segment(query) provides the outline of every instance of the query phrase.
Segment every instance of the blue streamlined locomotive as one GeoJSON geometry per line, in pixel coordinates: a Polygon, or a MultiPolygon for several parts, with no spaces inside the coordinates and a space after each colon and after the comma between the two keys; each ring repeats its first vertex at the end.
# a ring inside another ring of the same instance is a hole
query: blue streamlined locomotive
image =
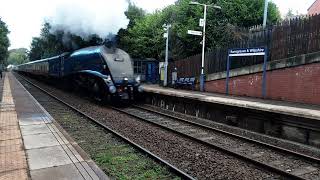
{"type": "Polygon", "coordinates": [[[84,88],[93,93],[96,98],[111,100],[109,99],[126,100],[133,100],[136,94],[142,92],[142,88],[140,85],[140,78],[134,76],[131,58],[125,51],[115,48],[110,48],[103,46],[95,46],[78,50],[72,53],[65,53],[59,56],[41,60],[35,61],[20,65],[17,67],[17,71],[45,78],[50,81],[61,85],[62,83],[69,88],[84,88]]]}

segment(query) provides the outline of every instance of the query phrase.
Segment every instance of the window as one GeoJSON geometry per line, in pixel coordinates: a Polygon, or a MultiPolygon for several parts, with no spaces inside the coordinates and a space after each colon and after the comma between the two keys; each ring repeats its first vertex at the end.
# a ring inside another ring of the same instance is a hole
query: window
{"type": "Polygon", "coordinates": [[[146,74],[146,62],[142,62],[141,68],[141,72],[142,74],[146,74]]]}
{"type": "Polygon", "coordinates": [[[146,63],[141,61],[134,61],[134,73],[137,74],[145,74],[146,70],[146,63]]]}
{"type": "Polygon", "coordinates": [[[138,69],[140,68],[138,67],[140,62],[138,61],[134,61],[134,72],[135,74],[139,74],[138,69]]]}

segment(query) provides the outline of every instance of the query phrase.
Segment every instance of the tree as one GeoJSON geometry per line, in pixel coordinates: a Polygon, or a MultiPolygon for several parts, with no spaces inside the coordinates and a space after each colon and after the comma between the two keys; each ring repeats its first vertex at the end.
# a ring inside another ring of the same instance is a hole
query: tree
{"type": "Polygon", "coordinates": [[[133,46],[131,45],[128,46],[128,44],[131,43],[130,40],[129,40],[125,38],[130,36],[128,31],[136,25],[138,21],[145,17],[146,13],[144,10],[136,6],[134,3],[130,2],[127,10],[124,14],[126,15],[127,19],[129,19],[129,23],[126,29],[121,28],[117,34],[116,39],[118,46],[119,47],[127,51],[129,50],[126,48],[133,46]]]}
{"type": "MultiPolygon", "coordinates": [[[[216,3],[222,7],[222,13],[228,21],[231,24],[236,25],[242,27],[250,27],[256,25],[262,24],[264,11],[264,1],[266,0],[218,0],[216,3]]],[[[273,2],[269,2],[267,24],[273,24],[277,22],[281,19],[281,15],[279,10],[277,6],[273,2]]]]}
{"type": "Polygon", "coordinates": [[[28,52],[26,48],[20,48],[18,49],[13,49],[9,51],[8,64],[15,65],[24,64],[22,63],[27,63],[28,61],[28,52]]]}
{"type": "Polygon", "coordinates": [[[9,31],[5,22],[2,21],[0,17],[0,64],[6,64],[6,60],[8,56],[8,48],[10,45],[9,39],[8,37],[9,31]]]}

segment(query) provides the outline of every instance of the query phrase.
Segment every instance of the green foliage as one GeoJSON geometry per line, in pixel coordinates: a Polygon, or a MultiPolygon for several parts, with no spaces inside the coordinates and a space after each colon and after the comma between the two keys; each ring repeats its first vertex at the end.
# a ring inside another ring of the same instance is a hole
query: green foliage
{"type": "Polygon", "coordinates": [[[174,179],[178,180],[180,178],[173,175],[164,167],[160,166],[149,159],[139,154],[132,148],[125,145],[119,145],[115,146],[109,146],[105,147],[101,153],[97,154],[92,158],[97,162],[99,166],[104,168],[103,170],[107,171],[107,174],[110,175],[116,179],[174,179]]]}
{"type": "Polygon", "coordinates": [[[15,65],[24,64],[22,63],[27,63],[29,61],[28,58],[28,53],[27,49],[23,48],[18,48],[20,49],[13,49],[9,51],[8,64],[15,65]]]}
{"type": "MultiPolygon", "coordinates": [[[[116,37],[118,46],[123,49],[127,51],[130,49],[128,48],[133,48],[134,44],[132,44],[132,43],[129,37],[130,37],[130,35],[128,31],[135,26],[138,21],[145,17],[145,13],[146,14],[144,10],[138,7],[131,3],[129,3],[128,9],[125,13],[125,14],[128,20],[129,18],[129,25],[128,23],[127,29],[120,29],[116,37]]],[[[133,51],[132,49],[131,51],[133,51]]]]}
{"type": "MultiPolygon", "coordinates": [[[[230,24],[236,25],[242,27],[250,27],[256,25],[262,24],[264,11],[264,1],[266,0],[218,0],[217,4],[219,4],[222,8],[223,14],[225,14],[225,18],[229,21],[230,24]]],[[[271,24],[275,23],[280,20],[281,17],[280,12],[276,5],[272,2],[269,2],[268,11],[268,19],[267,24],[271,24]]]]}
{"type": "MultiPolygon", "coordinates": [[[[171,58],[175,59],[187,57],[201,52],[201,43],[203,37],[188,35],[186,30],[195,30],[202,31],[202,27],[199,27],[199,19],[203,17],[203,7],[189,4],[190,0],[179,0],[173,5],[171,5],[160,11],[149,14],[140,13],[134,5],[131,16],[126,15],[131,20],[126,33],[119,32],[118,40],[121,47],[126,50],[134,57],[151,57],[159,59],[164,57],[164,52],[165,40],[163,36],[164,31],[162,25],[166,23],[172,24],[172,28],[170,34],[170,46],[171,58]]],[[[215,3],[223,8],[219,10],[209,7],[207,11],[207,36],[206,41],[207,49],[212,49],[225,46],[240,38],[241,40],[241,34],[238,32],[236,27],[242,27],[247,28],[255,25],[262,24],[263,18],[264,0],[200,0],[197,2],[209,4],[215,3]]],[[[274,3],[270,2],[269,7],[268,24],[273,24],[280,20],[280,12],[274,3]]]]}
{"type": "Polygon", "coordinates": [[[129,26],[129,28],[134,26],[135,25],[137,21],[144,17],[146,13],[143,9],[138,7],[130,2],[128,8],[128,9],[125,13],[126,16],[129,20],[128,28],[129,26]]]}
{"type": "Polygon", "coordinates": [[[65,52],[71,52],[85,47],[99,45],[103,43],[103,39],[102,39],[97,35],[93,34],[85,38],[75,35],[69,32],[66,32],[62,30],[53,30],[50,24],[45,22],[41,31],[40,37],[34,37],[32,40],[29,56],[30,61],[32,61],[50,57],[55,56],[61,54],[65,52]]]}
{"type": "Polygon", "coordinates": [[[1,20],[1,17],[0,19],[0,64],[6,64],[6,61],[5,63],[7,56],[8,58],[8,48],[10,45],[9,39],[8,37],[9,31],[6,25],[6,23],[1,20]]]}
{"type": "Polygon", "coordinates": [[[153,57],[158,57],[158,56],[161,52],[163,48],[163,42],[161,42],[163,39],[163,31],[162,29],[163,21],[161,21],[161,14],[159,13],[154,13],[154,14],[146,16],[143,20],[139,20],[135,23],[137,24],[131,28],[128,29],[128,35],[123,37],[122,41],[126,48],[123,49],[127,50],[130,54],[130,55],[135,57],[139,56],[146,57],[148,56],[153,57]],[[150,56],[151,54],[155,56],[150,56]]]}

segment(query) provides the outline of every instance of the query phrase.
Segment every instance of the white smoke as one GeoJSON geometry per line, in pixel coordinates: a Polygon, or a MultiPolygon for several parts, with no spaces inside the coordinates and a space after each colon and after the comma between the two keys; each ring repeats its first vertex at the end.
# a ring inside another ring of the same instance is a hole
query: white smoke
{"type": "Polygon", "coordinates": [[[116,34],[119,29],[127,27],[129,21],[126,17],[124,13],[128,9],[128,4],[127,0],[69,0],[66,2],[62,2],[58,5],[54,14],[46,20],[51,24],[53,31],[58,30],[62,30],[85,38],[92,34],[96,34],[103,38],[110,36],[110,34],[116,34]]]}

